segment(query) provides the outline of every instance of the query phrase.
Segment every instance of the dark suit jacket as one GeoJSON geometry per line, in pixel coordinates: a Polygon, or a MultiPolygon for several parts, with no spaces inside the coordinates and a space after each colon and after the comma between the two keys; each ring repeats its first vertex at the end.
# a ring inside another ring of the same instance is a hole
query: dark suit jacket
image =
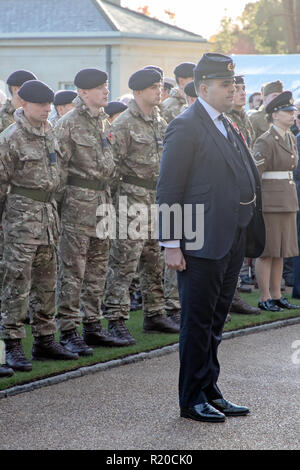
{"type": "MultiPolygon", "coordinates": [[[[179,204],[183,208],[185,204],[192,205],[194,217],[197,204],[204,204],[204,244],[201,249],[193,250],[186,249],[186,242],[191,240],[185,237],[184,228],[181,245],[183,252],[192,256],[210,259],[221,259],[228,253],[232,246],[238,223],[240,192],[238,181],[239,176],[233,159],[237,156],[230,143],[216,127],[200,102],[197,100],[191,107],[172,121],[168,127],[166,133],[157,190],[157,203],[170,205],[179,204]]],[[[255,178],[257,199],[254,215],[248,229],[246,257],[258,257],[262,253],[265,242],[265,231],[261,208],[261,193],[259,176],[254,161],[247,148],[247,155],[255,178]]],[[[159,225],[160,231],[160,240],[174,239],[174,221],[171,221],[170,237],[163,237],[162,224],[159,225]]],[[[187,216],[183,214],[182,223],[183,228],[187,216]]],[[[244,143],[240,134],[239,139],[244,143]]]]}

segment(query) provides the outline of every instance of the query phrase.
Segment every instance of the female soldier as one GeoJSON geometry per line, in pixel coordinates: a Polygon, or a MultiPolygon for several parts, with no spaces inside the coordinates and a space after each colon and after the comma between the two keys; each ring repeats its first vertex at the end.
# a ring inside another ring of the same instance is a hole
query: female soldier
{"type": "Polygon", "coordinates": [[[281,283],[283,267],[283,258],[298,256],[298,244],[297,237],[296,216],[299,209],[296,186],[293,180],[293,170],[297,169],[298,157],[296,138],[289,130],[294,118],[294,106],[291,92],[285,91],[272,100],[266,108],[267,117],[272,127],[257,140],[254,146],[254,156],[262,181],[262,192],[263,212],[266,228],[266,244],[264,252],[256,262],[256,276],[261,295],[258,305],[261,309],[271,311],[281,311],[285,309],[300,308],[300,307],[289,303],[287,299],[281,296],[281,283]]]}

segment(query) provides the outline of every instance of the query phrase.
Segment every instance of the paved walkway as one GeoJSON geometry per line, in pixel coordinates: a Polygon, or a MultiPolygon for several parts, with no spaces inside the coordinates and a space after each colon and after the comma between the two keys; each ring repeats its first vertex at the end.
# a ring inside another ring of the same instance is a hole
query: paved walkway
{"type": "Polygon", "coordinates": [[[295,341],[300,342],[300,325],[287,327],[223,341],[220,350],[221,374],[219,384],[224,396],[237,403],[249,406],[252,412],[248,417],[228,418],[224,424],[201,423],[180,418],[177,403],[178,353],[116,368],[30,392],[6,398],[0,400],[0,449],[102,449],[123,450],[128,449],[171,450],[216,449],[299,449],[300,419],[299,413],[300,355],[292,346],[295,341]]]}

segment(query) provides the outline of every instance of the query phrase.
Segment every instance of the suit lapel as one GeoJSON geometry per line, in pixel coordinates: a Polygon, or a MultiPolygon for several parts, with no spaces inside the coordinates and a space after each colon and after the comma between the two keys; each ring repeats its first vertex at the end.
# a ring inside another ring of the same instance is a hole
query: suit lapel
{"type": "Polygon", "coordinates": [[[212,120],[200,102],[197,99],[193,106],[195,106],[195,110],[198,116],[201,120],[203,126],[205,127],[219,149],[224,158],[230,167],[237,178],[239,177],[236,173],[235,168],[232,163],[232,158],[225,149],[224,143],[224,139],[227,140],[217,128],[212,120]]]}

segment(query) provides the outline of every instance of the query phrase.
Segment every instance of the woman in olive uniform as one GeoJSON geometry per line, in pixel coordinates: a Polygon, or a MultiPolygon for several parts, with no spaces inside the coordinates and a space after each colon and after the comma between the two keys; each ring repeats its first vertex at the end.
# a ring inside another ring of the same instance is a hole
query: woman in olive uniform
{"type": "Polygon", "coordinates": [[[256,276],[261,295],[260,301],[258,305],[261,309],[271,311],[281,311],[285,309],[299,308],[298,306],[290,304],[286,298],[281,297],[281,283],[284,258],[298,256],[298,247],[296,217],[299,207],[296,186],[293,180],[293,172],[297,167],[298,155],[296,138],[289,130],[294,118],[294,108],[291,92],[285,91],[272,100],[266,108],[267,117],[272,127],[257,140],[254,146],[254,156],[262,181],[262,192],[263,212],[266,229],[266,243],[264,252],[256,263],[256,276]]]}

